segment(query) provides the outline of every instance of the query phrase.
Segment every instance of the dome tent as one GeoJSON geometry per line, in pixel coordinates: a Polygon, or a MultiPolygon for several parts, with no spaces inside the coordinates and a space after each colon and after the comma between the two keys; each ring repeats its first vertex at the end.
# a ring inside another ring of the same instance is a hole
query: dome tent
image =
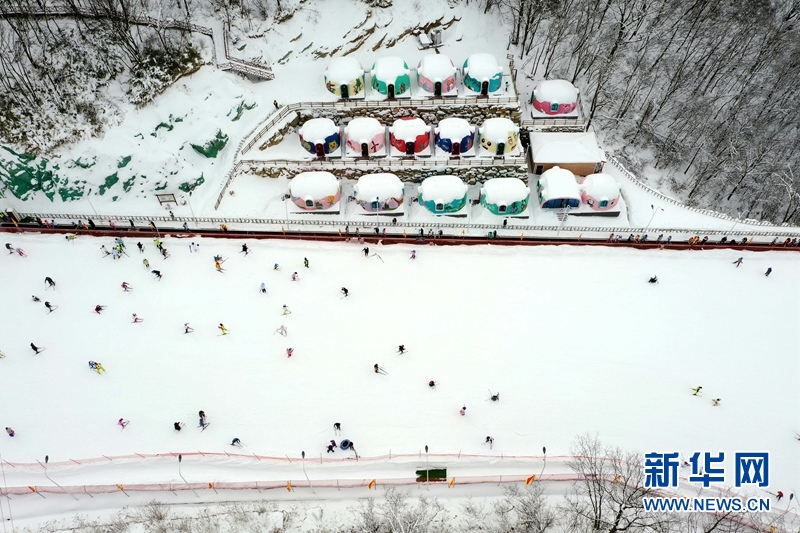
{"type": "Polygon", "coordinates": [[[470,124],[467,120],[460,118],[446,118],[441,120],[435,129],[435,137],[437,146],[442,150],[453,155],[458,155],[466,152],[473,148],[475,138],[476,128],[470,124]]]}
{"type": "Polygon", "coordinates": [[[365,86],[365,75],[363,67],[358,60],[352,57],[336,57],[331,59],[324,73],[325,84],[328,91],[343,98],[350,98],[363,93],[365,86]]]}
{"type": "Polygon", "coordinates": [[[320,171],[300,173],[290,180],[289,185],[291,201],[299,208],[308,211],[329,209],[340,201],[340,183],[331,172],[320,171]]]}
{"type": "Polygon", "coordinates": [[[543,80],[536,84],[532,93],[531,100],[533,107],[539,111],[549,115],[568,114],[573,112],[577,109],[580,92],[573,84],[565,80],[543,80]]]}
{"type": "Polygon", "coordinates": [[[519,140],[518,136],[519,128],[510,119],[499,117],[485,120],[479,130],[481,147],[488,152],[499,156],[509,153],[516,149],[519,140]]]}
{"type": "Polygon", "coordinates": [[[473,54],[464,62],[462,70],[462,78],[465,87],[475,93],[485,96],[500,89],[502,78],[502,68],[493,55],[486,53],[473,54]]]}
{"type": "Polygon", "coordinates": [[[589,174],[580,186],[581,194],[581,199],[585,205],[589,205],[594,211],[602,211],[614,209],[620,200],[620,185],[613,176],[606,174],[589,174]]]}
{"type": "Polygon", "coordinates": [[[422,119],[415,117],[404,117],[395,121],[389,129],[390,133],[390,141],[393,147],[399,151],[407,155],[417,154],[428,148],[430,141],[430,128],[422,119]]]}
{"type": "Polygon", "coordinates": [[[419,63],[417,69],[418,85],[423,91],[436,97],[440,97],[449,93],[456,91],[456,74],[457,70],[453,63],[447,56],[440,54],[430,54],[422,58],[419,63]]]}
{"type": "Polygon", "coordinates": [[[418,203],[428,209],[431,213],[440,214],[453,214],[462,210],[467,205],[467,196],[468,186],[463,183],[461,179],[455,176],[445,175],[427,177],[417,189],[418,197],[418,203]]]}
{"type": "Polygon", "coordinates": [[[378,153],[385,146],[385,127],[376,119],[369,117],[358,117],[352,119],[345,127],[345,131],[346,141],[349,148],[364,157],[369,157],[369,155],[378,153]]]}
{"type": "Polygon", "coordinates": [[[525,185],[523,181],[517,178],[495,178],[485,181],[481,189],[481,193],[480,204],[493,214],[503,216],[520,214],[526,210],[529,202],[530,189],[525,185]]]}
{"type": "Polygon", "coordinates": [[[325,118],[308,119],[298,131],[300,141],[305,150],[320,157],[332,153],[340,147],[341,141],[339,127],[335,124],[333,120],[325,118]]]}
{"type": "Polygon", "coordinates": [[[542,173],[537,182],[537,187],[540,206],[544,209],[552,209],[575,208],[579,207],[581,199],[581,192],[574,175],[571,171],[556,166],[542,173]]]}
{"type": "Polygon", "coordinates": [[[389,173],[366,174],[359,178],[354,188],[354,193],[357,204],[370,213],[381,213],[398,209],[403,204],[404,190],[403,182],[395,175],[389,173]]]}
{"type": "Polygon", "coordinates": [[[402,58],[395,56],[389,56],[378,58],[373,65],[371,71],[371,81],[373,89],[391,99],[397,96],[402,95],[410,90],[410,70],[407,64],[402,58]]]}

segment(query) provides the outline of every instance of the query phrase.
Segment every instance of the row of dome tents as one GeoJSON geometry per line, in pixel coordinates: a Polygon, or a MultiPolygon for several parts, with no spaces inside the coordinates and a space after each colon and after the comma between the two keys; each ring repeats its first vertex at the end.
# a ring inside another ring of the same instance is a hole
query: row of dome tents
{"type": "MultiPolygon", "coordinates": [[[[435,145],[445,153],[455,156],[468,153],[474,147],[477,133],[482,148],[490,154],[500,156],[514,153],[519,143],[519,127],[506,117],[489,118],[477,129],[462,118],[445,118],[433,129],[435,145]]],[[[347,156],[362,157],[382,155],[386,142],[386,128],[376,119],[368,117],[355,117],[344,128],[344,135],[349,152],[347,156]]],[[[430,146],[431,127],[418,117],[405,117],[395,121],[389,129],[389,144],[402,155],[422,155],[430,146]]],[[[342,146],[340,127],[331,119],[316,118],[307,120],[298,130],[300,143],[306,151],[320,157],[332,154],[342,146]]]]}
{"type": "MultiPolygon", "coordinates": [[[[422,57],[417,67],[417,85],[422,92],[435,97],[450,96],[457,96],[457,79],[458,69],[448,57],[440,54],[433,54],[422,57]]],[[[412,88],[411,71],[408,65],[402,58],[395,56],[387,56],[376,59],[370,70],[371,88],[390,99],[403,96],[408,97],[412,88]]],[[[503,69],[494,56],[486,53],[476,53],[468,57],[460,70],[464,86],[468,91],[477,95],[487,96],[501,90],[503,69]]],[[[333,58],[324,72],[325,85],[328,91],[343,98],[361,97],[365,89],[365,71],[357,59],[348,56],[333,58]]]]}
{"type": "MultiPolygon", "coordinates": [[[[541,80],[535,84],[529,101],[537,111],[546,115],[569,115],[577,112],[580,98],[580,91],[571,82],[564,80],[541,80]]],[[[417,67],[417,85],[423,94],[436,97],[457,96],[457,68],[448,57],[440,54],[432,54],[423,57],[417,67]]],[[[365,71],[357,59],[349,56],[333,58],[325,71],[325,83],[328,91],[343,98],[362,97],[365,89],[365,71]]],[[[377,58],[370,71],[373,89],[387,97],[408,96],[412,85],[410,69],[405,61],[395,56],[377,58]]],[[[501,91],[502,68],[492,54],[479,53],[469,56],[462,68],[462,78],[465,86],[471,93],[485,95],[501,91]]]]}
{"type": "MultiPolygon", "coordinates": [[[[586,177],[580,185],[573,174],[568,170],[555,167],[545,172],[537,181],[536,186],[540,206],[545,209],[570,207],[577,208],[582,202],[595,212],[612,212],[620,200],[620,188],[612,176],[605,174],[593,174],[586,177]]],[[[404,184],[396,175],[388,173],[362,175],[354,186],[354,201],[367,213],[402,214],[405,194],[404,184]]],[[[290,181],[290,197],[295,206],[302,211],[330,211],[335,209],[341,198],[341,188],[339,180],[330,172],[318,171],[300,173],[290,181]]],[[[464,208],[468,205],[468,186],[455,176],[442,175],[426,178],[417,189],[417,201],[431,213],[442,215],[454,215],[465,214],[464,208]]],[[[520,178],[492,178],[482,184],[479,203],[490,212],[499,216],[526,216],[531,190],[520,178]]]]}

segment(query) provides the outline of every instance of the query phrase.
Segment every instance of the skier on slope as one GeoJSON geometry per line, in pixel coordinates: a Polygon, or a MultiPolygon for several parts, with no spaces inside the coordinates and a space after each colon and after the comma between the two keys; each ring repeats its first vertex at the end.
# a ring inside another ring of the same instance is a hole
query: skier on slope
{"type": "Polygon", "coordinates": [[[249,255],[249,249],[246,243],[242,245],[241,252],[239,253],[244,253],[245,255],[249,255]]]}
{"type": "Polygon", "coordinates": [[[304,257],[304,266],[305,268],[309,268],[309,263],[308,259],[304,257]]]}
{"type": "Polygon", "coordinates": [[[54,311],[57,307],[58,306],[54,306],[48,301],[47,300],[44,304],[50,313],[54,311]]]}
{"type": "Polygon", "coordinates": [[[363,248],[364,257],[368,257],[369,253],[369,247],[364,247],[366,248],[363,248]]]}
{"type": "Polygon", "coordinates": [[[129,292],[132,288],[132,287],[129,283],[124,281],[121,285],[121,288],[124,290],[122,291],[129,292]]]}
{"type": "Polygon", "coordinates": [[[653,284],[658,283],[658,279],[657,276],[651,276],[653,277],[649,278],[648,283],[653,284]]]}
{"type": "Polygon", "coordinates": [[[130,422],[130,421],[123,418],[120,418],[117,423],[123,430],[130,422]]]}
{"type": "Polygon", "coordinates": [[[162,279],[162,275],[160,271],[158,270],[151,270],[151,272],[159,281],[162,279]]]}
{"type": "Polygon", "coordinates": [[[145,269],[149,269],[150,264],[148,260],[146,258],[142,260],[145,269]]]}
{"type": "Polygon", "coordinates": [[[184,333],[186,334],[190,333],[194,331],[194,328],[190,327],[189,323],[185,323],[184,326],[184,333]]]}
{"type": "Polygon", "coordinates": [[[466,406],[463,406],[459,411],[459,413],[462,415],[460,416],[465,416],[466,412],[466,406]]]}
{"type": "Polygon", "coordinates": [[[34,354],[39,354],[43,349],[44,348],[37,347],[34,343],[30,343],[30,345],[31,349],[36,353],[34,354]]]}
{"type": "Polygon", "coordinates": [[[143,319],[139,318],[136,313],[133,313],[132,316],[132,323],[138,323],[143,322],[143,319]]]}
{"type": "Polygon", "coordinates": [[[32,301],[36,302],[40,302],[41,301],[40,298],[34,295],[32,295],[32,301]]]}
{"type": "Polygon", "coordinates": [[[5,247],[9,252],[9,255],[12,255],[14,252],[14,248],[12,244],[11,243],[7,243],[6,242],[5,247]]]}
{"type": "Polygon", "coordinates": [[[293,353],[293,349],[294,348],[290,347],[286,349],[287,357],[290,358],[292,357],[293,353]]]}
{"type": "Polygon", "coordinates": [[[694,388],[693,389],[693,396],[698,396],[703,387],[702,386],[698,386],[694,388]]]}
{"type": "Polygon", "coordinates": [[[8,427],[5,427],[5,429],[7,433],[10,437],[14,437],[15,436],[15,432],[12,428],[8,427]]]}
{"type": "Polygon", "coordinates": [[[299,280],[298,273],[296,272],[294,272],[291,277],[291,281],[297,281],[299,280]]]}
{"type": "Polygon", "coordinates": [[[137,247],[141,254],[144,250],[144,246],[141,242],[137,242],[137,247]]]}
{"type": "Polygon", "coordinates": [[[741,265],[743,261],[743,257],[739,257],[737,260],[732,263],[733,264],[735,264],[737,268],[741,265]]]}
{"type": "Polygon", "coordinates": [[[202,410],[201,409],[198,413],[199,419],[199,426],[203,428],[207,425],[206,419],[206,415],[204,411],[202,410]]]}
{"type": "Polygon", "coordinates": [[[342,287],[341,290],[342,294],[343,292],[344,297],[348,297],[349,293],[348,289],[346,287],[342,287]]]}
{"type": "Polygon", "coordinates": [[[45,283],[48,289],[49,288],[55,288],[56,284],[54,281],[51,277],[47,276],[45,279],[45,283]]]}
{"type": "Polygon", "coordinates": [[[99,304],[97,304],[94,309],[94,312],[98,314],[102,314],[100,313],[107,307],[99,304]]]}
{"type": "Polygon", "coordinates": [[[175,431],[181,431],[183,426],[184,425],[180,422],[174,422],[173,426],[175,431]]]}
{"type": "Polygon", "coordinates": [[[219,330],[220,328],[222,336],[223,335],[227,335],[228,334],[228,330],[227,329],[224,325],[223,323],[220,323],[218,327],[219,330]]]}
{"type": "Polygon", "coordinates": [[[406,351],[405,346],[406,345],[402,344],[398,346],[398,351],[401,355],[406,351]]]}
{"type": "Polygon", "coordinates": [[[264,294],[268,293],[267,292],[266,286],[265,283],[262,282],[260,285],[259,291],[264,294]]]}
{"type": "Polygon", "coordinates": [[[410,260],[415,260],[416,258],[416,250],[412,250],[411,253],[410,260]]]}
{"type": "Polygon", "coordinates": [[[428,384],[429,387],[431,388],[435,388],[436,384],[437,383],[433,380],[430,380],[428,384]]]}

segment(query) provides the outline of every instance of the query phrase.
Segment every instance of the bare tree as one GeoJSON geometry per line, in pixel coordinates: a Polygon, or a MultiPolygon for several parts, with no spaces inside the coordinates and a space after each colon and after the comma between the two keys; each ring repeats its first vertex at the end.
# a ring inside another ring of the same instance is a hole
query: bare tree
{"type": "Polygon", "coordinates": [[[582,480],[576,482],[566,496],[564,507],[566,525],[569,531],[582,532],[589,531],[615,533],[626,531],[656,531],[668,528],[672,518],[668,515],[649,512],[644,509],[643,498],[657,495],[653,490],[643,487],[644,475],[641,455],[602,445],[596,436],[582,435],[574,443],[570,454],[575,457],[566,463],[582,480]]]}

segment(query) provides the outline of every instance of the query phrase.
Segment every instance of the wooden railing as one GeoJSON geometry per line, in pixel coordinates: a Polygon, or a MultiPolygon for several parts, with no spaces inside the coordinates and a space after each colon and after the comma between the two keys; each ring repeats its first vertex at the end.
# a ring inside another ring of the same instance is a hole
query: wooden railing
{"type": "Polygon", "coordinates": [[[157,28],[174,29],[199,33],[211,37],[214,64],[221,70],[232,70],[269,80],[274,79],[274,74],[270,66],[232,57],[228,54],[227,31],[223,31],[222,37],[224,48],[225,62],[218,62],[215,39],[213,29],[195,24],[173,19],[158,19],[145,15],[125,16],[121,13],[99,13],[80,6],[73,7],[63,4],[53,4],[49,6],[40,5],[38,10],[26,11],[4,12],[3,17],[74,17],[78,16],[88,18],[118,18],[134,24],[157,28]]]}

